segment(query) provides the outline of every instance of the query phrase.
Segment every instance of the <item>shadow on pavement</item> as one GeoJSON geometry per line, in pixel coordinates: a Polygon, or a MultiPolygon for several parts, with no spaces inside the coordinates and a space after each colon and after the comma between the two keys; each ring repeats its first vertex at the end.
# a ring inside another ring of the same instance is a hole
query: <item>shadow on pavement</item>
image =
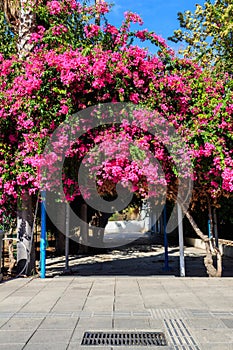
{"type": "MultiPolygon", "coordinates": [[[[69,270],[64,272],[65,260],[65,256],[58,259],[48,259],[47,266],[48,276],[52,277],[58,275],[63,275],[65,274],[81,276],[167,276],[172,276],[176,277],[180,276],[179,267],[180,262],[179,257],[179,247],[173,247],[169,248],[168,269],[165,269],[164,250],[162,246],[134,246],[116,249],[99,252],[97,254],[70,256],[69,261],[69,270]]],[[[187,277],[208,277],[204,264],[205,251],[191,247],[185,247],[185,268],[187,277]]],[[[223,257],[223,277],[233,277],[233,259],[225,257],[223,257]]]]}

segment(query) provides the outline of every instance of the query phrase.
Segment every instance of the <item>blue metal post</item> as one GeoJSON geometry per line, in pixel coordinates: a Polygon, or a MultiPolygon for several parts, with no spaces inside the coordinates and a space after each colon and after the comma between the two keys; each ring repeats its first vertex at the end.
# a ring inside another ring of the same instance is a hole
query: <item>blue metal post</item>
{"type": "Polygon", "coordinates": [[[68,202],[66,204],[66,230],[65,235],[66,233],[65,240],[65,271],[69,271],[69,239],[70,221],[70,206],[68,202]]]}
{"type": "Polygon", "coordinates": [[[208,221],[208,237],[211,238],[212,238],[211,226],[211,222],[209,218],[208,221]]]}
{"type": "Polygon", "coordinates": [[[219,248],[218,235],[218,226],[217,219],[216,208],[214,208],[213,217],[214,215],[214,228],[215,244],[218,249],[219,248]]]}
{"type": "Polygon", "coordinates": [[[164,270],[168,271],[169,269],[168,252],[168,246],[167,233],[166,229],[167,223],[166,206],[166,204],[164,205],[163,214],[163,225],[164,231],[163,229],[164,233],[164,247],[165,257],[164,266],[164,270]]]}
{"type": "Polygon", "coordinates": [[[41,195],[42,200],[41,207],[41,228],[40,247],[40,276],[41,278],[45,278],[46,276],[46,192],[42,190],[41,195]]]}

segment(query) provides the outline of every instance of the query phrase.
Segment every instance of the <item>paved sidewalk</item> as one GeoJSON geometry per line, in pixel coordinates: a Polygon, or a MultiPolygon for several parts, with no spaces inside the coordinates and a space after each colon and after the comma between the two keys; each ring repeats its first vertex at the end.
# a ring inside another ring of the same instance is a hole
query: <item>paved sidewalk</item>
{"type": "MultiPolygon", "coordinates": [[[[113,249],[107,252],[83,255],[70,255],[69,260],[70,273],[79,276],[157,276],[166,275],[180,277],[180,271],[179,246],[173,246],[168,248],[168,269],[164,269],[165,265],[164,248],[162,245],[146,245],[133,245],[126,247],[113,249]]],[[[194,247],[188,247],[184,246],[185,260],[185,272],[187,277],[208,277],[204,263],[205,250],[194,247]]],[[[47,276],[52,277],[64,274],[65,262],[65,256],[61,257],[53,257],[47,259],[47,276]]],[[[233,259],[223,256],[223,277],[233,277],[233,259]]]]}
{"type": "Polygon", "coordinates": [[[5,282],[0,285],[0,349],[15,350],[23,349],[28,350],[73,350],[79,349],[88,350],[99,349],[103,350],[150,349],[177,349],[218,350],[233,349],[233,278],[214,279],[206,278],[182,278],[171,276],[146,277],[128,276],[115,277],[93,276],[61,276],[56,278],[38,279],[18,279],[5,282]],[[163,347],[155,346],[135,346],[131,347],[123,346],[87,346],[81,345],[82,338],[85,331],[108,331],[118,330],[123,331],[161,331],[165,333],[168,345],[163,347]]]}

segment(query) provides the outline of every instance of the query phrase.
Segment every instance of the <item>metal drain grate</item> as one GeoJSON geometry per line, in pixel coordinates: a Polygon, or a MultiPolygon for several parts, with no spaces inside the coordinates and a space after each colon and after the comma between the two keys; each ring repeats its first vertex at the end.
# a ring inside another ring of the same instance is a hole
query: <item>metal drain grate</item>
{"type": "Polygon", "coordinates": [[[167,342],[164,333],[160,332],[85,332],[83,338],[81,345],[100,346],[108,345],[119,346],[149,346],[153,345],[162,346],[166,346],[167,342]]]}

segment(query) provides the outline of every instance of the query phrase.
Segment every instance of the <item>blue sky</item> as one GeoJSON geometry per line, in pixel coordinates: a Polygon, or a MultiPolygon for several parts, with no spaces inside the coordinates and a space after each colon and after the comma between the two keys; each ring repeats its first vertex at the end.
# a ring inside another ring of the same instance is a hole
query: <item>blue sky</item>
{"type": "MultiPolygon", "coordinates": [[[[111,24],[118,26],[121,24],[123,17],[124,12],[129,10],[137,13],[143,18],[144,22],[143,27],[155,32],[160,35],[166,39],[173,34],[174,30],[179,28],[179,23],[177,19],[177,13],[182,12],[186,10],[195,10],[195,3],[203,4],[204,0],[138,0],[113,0],[114,6],[111,13],[108,18],[111,24]]],[[[181,44],[176,45],[170,41],[169,45],[174,48],[178,48],[181,44]]]]}

